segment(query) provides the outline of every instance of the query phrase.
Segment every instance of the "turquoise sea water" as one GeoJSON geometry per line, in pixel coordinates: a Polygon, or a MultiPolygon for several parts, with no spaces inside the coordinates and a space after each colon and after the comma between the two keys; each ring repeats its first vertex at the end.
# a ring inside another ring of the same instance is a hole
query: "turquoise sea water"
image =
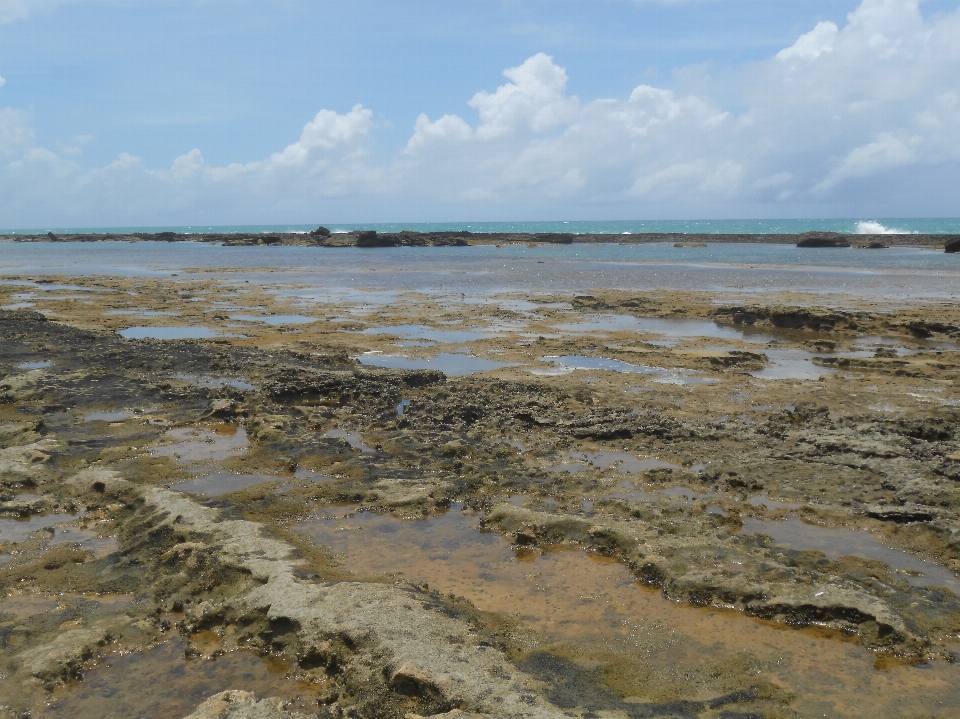
{"type": "MultiPolygon", "coordinates": [[[[333,223],[324,225],[334,232],[346,232],[359,229],[372,229],[382,232],[397,232],[404,229],[426,232],[433,231],[468,231],[478,233],[516,232],[521,233],[629,234],[652,233],[769,234],[793,234],[813,230],[866,234],[960,234],[960,218],[867,218],[859,219],[707,220],[568,221],[518,222],[385,223],[333,223]]],[[[43,234],[50,231],[66,234],[102,233],[128,234],[139,232],[151,233],[169,231],[180,233],[262,233],[307,232],[316,228],[318,224],[256,225],[122,227],[51,227],[9,230],[0,230],[0,234],[43,234]]]]}

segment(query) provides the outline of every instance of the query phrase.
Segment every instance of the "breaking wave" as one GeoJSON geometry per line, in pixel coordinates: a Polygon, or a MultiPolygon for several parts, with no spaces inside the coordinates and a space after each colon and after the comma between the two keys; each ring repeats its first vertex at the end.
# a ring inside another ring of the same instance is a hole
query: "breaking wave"
{"type": "Polygon", "coordinates": [[[909,234],[916,234],[913,232],[892,228],[887,228],[880,223],[875,221],[861,221],[857,223],[856,234],[867,235],[886,235],[909,234]]]}

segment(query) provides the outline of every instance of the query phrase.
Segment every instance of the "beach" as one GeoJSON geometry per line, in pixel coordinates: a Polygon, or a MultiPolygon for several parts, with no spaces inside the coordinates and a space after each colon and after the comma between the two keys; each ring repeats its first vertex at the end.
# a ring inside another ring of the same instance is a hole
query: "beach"
{"type": "Polygon", "coordinates": [[[357,247],[359,234],[259,233],[195,236],[41,234],[0,241],[0,563],[3,678],[0,703],[23,716],[218,716],[232,700],[263,716],[772,717],[945,716],[960,703],[960,388],[960,255],[943,253],[944,235],[853,236],[848,248],[797,248],[798,235],[473,235],[397,231],[384,246],[357,247]],[[240,674],[258,697],[224,695],[240,674]]]}

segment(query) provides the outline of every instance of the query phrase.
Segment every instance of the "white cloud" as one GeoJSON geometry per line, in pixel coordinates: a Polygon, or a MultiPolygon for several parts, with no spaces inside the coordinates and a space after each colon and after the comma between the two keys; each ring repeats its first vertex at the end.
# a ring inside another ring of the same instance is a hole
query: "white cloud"
{"type": "Polygon", "coordinates": [[[420,114],[403,148],[391,153],[376,150],[374,112],[359,104],[343,114],[325,108],[305,125],[299,139],[263,159],[243,164],[209,165],[199,147],[177,157],[166,170],[150,169],[134,155],[123,155],[106,167],[85,169],[70,158],[69,143],[58,154],[37,145],[28,113],[0,108],[0,225],[61,224],[311,221],[319,217],[376,220],[403,217],[426,219],[683,216],[780,215],[804,212],[875,214],[874,206],[890,213],[952,214],[960,199],[960,188],[939,180],[946,165],[960,176],[960,96],[955,75],[960,63],[960,11],[925,20],[915,0],[863,0],[842,26],[822,22],[767,60],[715,76],[714,83],[737,90],[724,101],[712,96],[709,81],[688,89],[639,85],[626,96],[583,101],[568,93],[568,70],[542,52],[503,72],[507,81],[495,89],[477,91],[460,111],[454,106],[436,120],[420,114]],[[906,196],[919,197],[929,205],[902,205],[906,196]]]}
{"type": "Polygon", "coordinates": [[[543,53],[538,53],[519,66],[507,70],[502,74],[514,82],[502,85],[492,94],[482,91],[475,94],[468,104],[478,112],[481,121],[476,133],[483,138],[492,138],[516,132],[529,132],[535,134],[551,130],[571,119],[577,110],[579,103],[576,98],[568,98],[565,94],[567,79],[566,71],[553,62],[553,58],[543,53]]]}
{"type": "Polygon", "coordinates": [[[1,76],[0,77],[0,87],[1,87],[6,84],[6,79],[1,76]]]}
{"type": "Polygon", "coordinates": [[[865,178],[916,161],[917,155],[912,146],[918,146],[922,141],[921,137],[901,138],[889,133],[883,133],[873,141],[850,151],[840,164],[829,173],[825,179],[813,189],[819,191],[830,190],[843,180],[854,178],[865,178]]]}
{"type": "Polygon", "coordinates": [[[777,58],[785,61],[793,58],[804,59],[815,59],[826,53],[833,52],[833,45],[839,30],[833,22],[820,22],[813,30],[799,38],[791,47],[783,49],[777,54],[777,58]]]}

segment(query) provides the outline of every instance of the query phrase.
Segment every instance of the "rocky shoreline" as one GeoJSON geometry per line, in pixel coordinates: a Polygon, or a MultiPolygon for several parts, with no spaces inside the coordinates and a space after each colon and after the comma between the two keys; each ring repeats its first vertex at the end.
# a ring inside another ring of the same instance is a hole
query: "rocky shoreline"
{"type": "Polygon", "coordinates": [[[74,278],[63,289],[35,275],[0,287],[0,302],[16,302],[31,282],[45,288],[42,309],[0,310],[0,716],[67,716],[86,685],[110,674],[116,656],[149,657],[179,641],[174,673],[198,677],[197,699],[175,716],[276,719],[296,715],[324,717],[801,717],[828,710],[837,716],[939,715],[936,702],[956,707],[960,627],[960,348],[960,312],[952,302],[818,304],[814,298],[776,296],[724,303],[697,292],[596,290],[592,295],[510,296],[470,304],[410,294],[371,309],[364,296],[308,311],[274,289],[227,278],[74,278]],[[203,683],[227,657],[283,662],[274,687],[251,696],[243,685],[203,683]],[[222,333],[208,340],[131,339],[117,334],[147,316],[156,327],[207,324],[222,333]],[[430,368],[437,355],[491,357],[492,370],[462,374],[430,368]],[[566,612],[595,618],[595,636],[550,619],[566,612]],[[382,368],[369,364],[401,353],[424,368],[382,368]],[[374,572],[357,559],[372,542],[379,568],[374,572]],[[492,329],[448,340],[449,327],[492,329]],[[461,522],[460,534],[438,535],[444,522],[461,522]],[[460,584],[443,584],[460,570],[467,572],[460,584]],[[549,576],[551,561],[569,568],[549,576]]]}
{"type": "Polygon", "coordinates": [[[440,232],[420,232],[405,230],[398,233],[379,233],[370,229],[346,233],[331,233],[324,228],[310,233],[210,233],[180,234],[172,232],[122,234],[100,233],[74,234],[0,235],[0,241],[29,242],[107,242],[111,241],[134,242],[194,242],[217,243],[227,246],[280,246],[345,247],[438,247],[520,243],[547,244],[626,244],[667,243],[695,247],[703,243],[798,244],[810,235],[836,235],[841,244],[810,244],[811,247],[834,246],[838,247],[881,248],[893,245],[938,247],[960,245],[960,235],[925,234],[871,235],[866,234],[842,235],[834,233],[766,234],[646,233],[629,234],[502,233],[440,232]]]}

